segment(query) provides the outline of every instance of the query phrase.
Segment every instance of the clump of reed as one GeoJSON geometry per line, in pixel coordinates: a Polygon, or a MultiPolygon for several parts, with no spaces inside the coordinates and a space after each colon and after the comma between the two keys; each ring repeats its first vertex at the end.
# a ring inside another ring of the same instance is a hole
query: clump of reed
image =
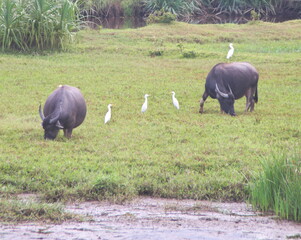
{"type": "Polygon", "coordinates": [[[243,15],[250,12],[251,10],[255,10],[255,11],[264,15],[274,15],[282,13],[286,10],[290,9],[291,10],[300,11],[301,5],[299,2],[295,2],[288,0],[233,0],[217,1],[195,0],[195,3],[198,9],[198,11],[202,10],[208,12],[208,10],[219,14],[223,13],[228,14],[232,14],[243,15]]]}
{"type": "Polygon", "coordinates": [[[88,1],[84,0],[79,0],[78,4],[82,12],[85,15],[89,17],[97,17],[106,18],[126,16],[139,16],[144,14],[143,11],[143,1],[141,0],[92,0],[88,1]]]}
{"type": "Polygon", "coordinates": [[[262,160],[262,172],[254,178],[250,185],[250,201],[254,207],[266,212],[269,211],[273,211],[282,218],[297,221],[301,221],[301,184],[300,186],[301,178],[301,157],[297,155],[291,156],[287,156],[283,154],[275,155],[268,159],[262,160]]]}
{"type": "Polygon", "coordinates": [[[101,17],[126,16],[139,16],[152,14],[156,11],[162,10],[166,12],[170,12],[180,18],[189,18],[194,16],[217,15],[215,16],[224,15],[250,15],[251,10],[255,11],[263,17],[272,15],[283,14],[288,11],[298,13],[300,14],[301,10],[301,1],[279,0],[227,0],[223,1],[191,0],[92,0],[88,1],[80,0],[80,4],[81,8],[93,15],[101,17]]]}
{"type": "Polygon", "coordinates": [[[51,1],[47,0],[25,0],[21,1],[13,0],[4,0],[0,2],[0,42],[2,51],[13,49],[25,51],[32,49],[40,50],[49,49],[63,49],[67,47],[68,43],[72,42],[77,30],[79,29],[80,23],[78,12],[77,3],[69,0],[55,0],[51,1]]]}

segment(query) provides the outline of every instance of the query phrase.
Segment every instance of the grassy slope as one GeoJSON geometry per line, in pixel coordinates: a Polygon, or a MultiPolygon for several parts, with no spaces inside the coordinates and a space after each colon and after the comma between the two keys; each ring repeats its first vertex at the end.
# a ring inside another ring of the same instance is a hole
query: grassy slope
{"type": "Polygon", "coordinates": [[[170,25],[154,25],[139,29],[87,31],[81,32],[81,40],[71,52],[32,56],[26,55],[0,55],[0,98],[0,193],[39,192],[46,200],[75,199],[100,199],[119,193],[118,199],[128,198],[140,194],[168,197],[203,199],[240,200],[244,199],[246,178],[259,167],[259,157],[275,151],[289,151],[300,146],[301,132],[301,89],[300,82],[301,20],[278,24],[264,23],[249,25],[189,25],[182,23],[170,25]],[[218,101],[208,98],[205,104],[203,116],[199,114],[199,101],[203,93],[206,75],[215,64],[225,61],[229,42],[234,42],[235,52],[232,61],[250,61],[259,71],[259,101],[253,113],[244,113],[245,98],[235,102],[237,117],[219,114],[218,101]],[[44,104],[47,97],[59,84],[67,84],[80,87],[87,101],[88,113],[84,124],[74,131],[72,140],[66,140],[61,132],[55,141],[44,141],[38,110],[39,103],[44,104]],[[194,59],[183,59],[177,43],[183,43],[184,51],[193,50],[200,55],[194,59]],[[102,123],[109,103],[114,104],[112,120],[107,126],[102,123]],[[144,93],[150,94],[148,111],[143,116],[140,112],[144,93]],[[171,104],[171,91],[175,91],[181,107],[179,112],[171,104]],[[164,50],[163,57],[149,57],[149,51],[164,50]]]}

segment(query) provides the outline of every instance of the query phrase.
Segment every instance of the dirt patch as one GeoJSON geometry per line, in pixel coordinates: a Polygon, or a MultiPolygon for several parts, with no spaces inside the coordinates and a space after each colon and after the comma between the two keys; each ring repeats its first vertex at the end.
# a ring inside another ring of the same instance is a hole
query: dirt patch
{"type": "Polygon", "coordinates": [[[199,239],[213,240],[221,239],[225,240],[244,239],[301,239],[301,224],[287,221],[278,220],[273,216],[262,216],[258,213],[253,211],[251,207],[244,203],[220,203],[201,201],[147,198],[140,198],[128,203],[121,205],[104,202],[90,202],[68,205],[66,211],[86,216],[93,220],[85,222],[68,222],[58,225],[49,224],[31,223],[12,225],[0,225],[0,239],[4,240],[13,239],[44,239],[48,240],[71,239],[77,240],[86,239],[102,239],[100,240],[111,239],[139,240],[141,239],[153,240],[157,239],[172,240],[189,239],[194,240],[199,239]]]}

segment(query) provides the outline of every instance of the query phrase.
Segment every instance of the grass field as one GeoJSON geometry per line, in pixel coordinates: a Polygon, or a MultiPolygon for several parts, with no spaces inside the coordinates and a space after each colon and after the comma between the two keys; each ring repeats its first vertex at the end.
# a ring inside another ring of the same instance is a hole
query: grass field
{"type": "Polygon", "coordinates": [[[108,199],[122,201],[140,195],[146,195],[170,198],[182,198],[241,201],[246,199],[248,194],[246,186],[249,178],[253,173],[260,170],[260,159],[276,152],[300,152],[301,134],[301,37],[301,20],[282,23],[257,23],[242,25],[229,24],[221,25],[190,25],[183,23],[168,25],[152,25],[138,29],[114,30],[87,30],[80,32],[79,42],[68,52],[23,55],[19,54],[0,54],[0,110],[0,188],[1,206],[6,206],[9,199],[19,193],[37,193],[41,198],[42,203],[72,200],[108,199]],[[236,50],[231,61],[249,61],[259,70],[259,101],[253,113],[244,113],[245,99],[237,100],[235,104],[236,117],[220,114],[218,101],[208,98],[204,106],[204,115],[199,114],[199,101],[203,93],[206,75],[215,64],[225,61],[230,41],[236,50]],[[79,87],[86,99],[88,112],[84,123],[73,131],[73,139],[64,139],[62,131],[55,141],[45,141],[38,111],[39,102],[44,104],[48,96],[60,83],[79,87]],[[105,125],[103,121],[109,103],[113,104],[111,123],[105,125]],[[146,93],[150,94],[148,111],[144,114],[139,113],[146,93]],[[180,104],[179,112],[172,106],[171,91],[175,91],[180,104]],[[183,52],[195,52],[196,58],[183,58],[183,52]],[[152,57],[158,51],[164,55],[152,57]]]}

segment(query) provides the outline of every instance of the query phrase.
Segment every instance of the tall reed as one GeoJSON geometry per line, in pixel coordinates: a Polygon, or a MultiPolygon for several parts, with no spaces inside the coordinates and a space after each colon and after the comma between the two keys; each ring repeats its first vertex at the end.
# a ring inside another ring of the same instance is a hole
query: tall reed
{"type": "Polygon", "coordinates": [[[12,47],[19,48],[24,50],[27,46],[22,40],[24,34],[23,30],[24,16],[25,14],[21,7],[17,5],[15,1],[9,0],[5,0],[1,2],[0,11],[0,39],[2,51],[5,49],[12,47]]]}
{"type": "Polygon", "coordinates": [[[73,2],[70,0],[25,0],[21,1],[15,0],[5,0],[0,3],[0,42],[2,47],[2,51],[10,49],[24,50],[33,49],[41,50],[46,49],[65,49],[68,43],[72,42],[76,31],[79,29],[80,23],[78,15],[77,2],[73,2]]]}
{"type": "Polygon", "coordinates": [[[275,155],[269,159],[262,160],[262,172],[257,176],[255,178],[250,185],[250,200],[253,205],[263,211],[273,211],[282,218],[289,219],[297,221],[301,221],[301,157],[297,155],[291,156],[289,157],[283,154],[275,155]]]}

